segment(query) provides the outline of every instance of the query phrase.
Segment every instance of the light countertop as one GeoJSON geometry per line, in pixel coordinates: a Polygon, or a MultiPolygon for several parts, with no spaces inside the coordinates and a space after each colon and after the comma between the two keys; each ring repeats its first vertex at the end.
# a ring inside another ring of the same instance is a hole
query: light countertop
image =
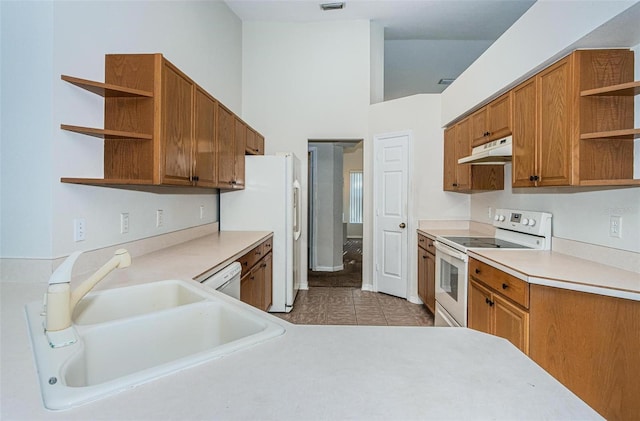
{"type": "MultiPolygon", "coordinates": [[[[628,271],[588,260],[552,251],[534,250],[523,250],[473,249],[468,252],[469,256],[484,262],[532,284],[537,284],[640,301],[640,273],[628,271]]],[[[431,230],[418,230],[418,232],[434,238],[438,236],[476,236],[482,234],[472,230],[451,230],[443,229],[431,230]]]]}
{"type": "MultiPolygon", "coordinates": [[[[46,285],[32,282],[1,282],[1,420],[62,419],[66,420],[255,419],[404,419],[602,419],[594,411],[507,341],[464,328],[309,326],[295,326],[272,316],[273,320],[286,328],[286,334],[253,347],[161,378],[126,391],[70,410],[54,412],[43,408],[24,315],[25,304],[42,298],[46,285]]],[[[223,233],[217,238],[203,238],[137,258],[130,267],[104,281],[110,285],[174,278],[190,279],[215,266],[221,266],[262,240],[268,232],[252,235],[223,233]]]]}

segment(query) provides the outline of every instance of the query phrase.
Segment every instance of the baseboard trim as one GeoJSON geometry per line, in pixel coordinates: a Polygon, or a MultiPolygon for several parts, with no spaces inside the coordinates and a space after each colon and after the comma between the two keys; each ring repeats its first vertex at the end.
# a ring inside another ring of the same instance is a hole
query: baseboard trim
{"type": "Polygon", "coordinates": [[[340,266],[331,267],[319,266],[315,268],[312,269],[312,271],[317,272],[334,272],[344,270],[344,265],[338,265],[340,266]]]}

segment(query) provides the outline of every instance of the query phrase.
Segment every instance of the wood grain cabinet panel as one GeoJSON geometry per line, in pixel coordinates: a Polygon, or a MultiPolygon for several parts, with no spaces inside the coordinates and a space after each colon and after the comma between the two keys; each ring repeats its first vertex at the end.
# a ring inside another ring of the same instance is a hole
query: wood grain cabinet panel
{"type": "Polygon", "coordinates": [[[162,113],[161,122],[162,126],[161,137],[161,152],[163,165],[161,167],[161,184],[192,185],[192,154],[193,136],[192,129],[194,85],[188,78],[168,62],[163,60],[162,69],[162,113]]]}
{"type": "Polygon", "coordinates": [[[247,131],[247,126],[243,121],[236,117],[235,124],[234,149],[234,177],[233,188],[243,188],[245,184],[245,155],[247,131]]]}
{"type": "Polygon", "coordinates": [[[512,183],[513,187],[528,187],[535,186],[535,176],[537,172],[536,146],[537,138],[537,79],[535,77],[514,88],[512,96],[513,103],[512,170],[512,183]]]}
{"type": "Polygon", "coordinates": [[[196,85],[195,96],[194,119],[194,152],[195,160],[194,164],[195,170],[194,170],[198,186],[207,187],[217,187],[217,173],[215,157],[216,153],[215,134],[216,112],[217,104],[214,98],[201,88],[196,85]]]}
{"type": "Polygon", "coordinates": [[[470,257],[469,264],[468,327],[480,331],[502,337],[508,340],[526,354],[529,353],[529,302],[529,284],[491,266],[470,257]]]}
{"type": "Polygon", "coordinates": [[[217,112],[217,133],[216,138],[217,152],[216,156],[218,171],[218,182],[221,187],[232,188],[233,184],[235,167],[235,145],[234,141],[235,131],[235,119],[231,111],[222,105],[218,103],[217,112]]]}
{"type": "Polygon", "coordinates": [[[272,249],[272,237],[270,237],[239,258],[242,269],[240,300],[264,311],[268,310],[272,303],[273,278],[272,249]]]}
{"type": "Polygon", "coordinates": [[[500,190],[504,189],[504,167],[501,165],[480,165],[458,164],[458,159],[465,157],[471,154],[471,136],[472,118],[468,118],[445,130],[444,135],[444,153],[443,190],[468,193],[473,191],[492,190],[500,190]]]}
{"type": "Polygon", "coordinates": [[[640,302],[630,300],[536,285],[531,285],[530,325],[530,355],[532,359],[608,420],[635,420],[640,418],[640,400],[637,395],[640,390],[640,316],[640,302]]]}
{"type": "Polygon", "coordinates": [[[421,234],[418,234],[418,266],[417,270],[418,288],[418,295],[430,312],[435,315],[435,248],[433,244],[433,240],[421,234]]]}
{"type": "Polygon", "coordinates": [[[511,100],[511,93],[508,92],[493,101],[471,115],[471,146],[478,146],[493,140],[508,136],[511,132],[511,121],[512,117],[511,100]]]}

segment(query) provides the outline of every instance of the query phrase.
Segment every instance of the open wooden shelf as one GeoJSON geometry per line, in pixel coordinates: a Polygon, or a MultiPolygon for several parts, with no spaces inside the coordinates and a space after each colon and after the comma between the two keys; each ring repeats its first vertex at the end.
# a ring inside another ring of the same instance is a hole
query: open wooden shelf
{"type": "Polygon", "coordinates": [[[581,91],[580,95],[583,97],[588,96],[634,96],[640,94],[640,81],[631,82],[605,87],[592,89],[581,91]]]}
{"type": "Polygon", "coordinates": [[[145,179],[109,179],[87,178],[61,178],[61,182],[66,183],[92,185],[99,185],[103,186],[106,185],[153,185],[153,180],[145,179]]]}
{"type": "Polygon", "coordinates": [[[627,139],[631,140],[633,139],[640,138],[640,127],[635,129],[629,129],[609,131],[589,133],[585,133],[580,135],[580,140],[599,139],[607,138],[616,139],[627,139]]]}
{"type": "Polygon", "coordinates": [[[608,179],[606,180],[580,180],[580,186],[640,186],[640,179],[608,179]]]}
{"type": "Polygon", "coordinates": [[[61,129],[71,131],[96,137],[104,139],[106,138],[129,139],[151,140],[153,135],[113,130],[93,128],[84,127],[80,126],[76,126],[61,124],[61,129]]]}
{"type": "Polygon", "coordinates": [[[153,92],[146,91],[124,87],[116,85],[93,81],[69,76],[65,75],[61,75],[61,79],[106,98],[107,97],[146,97],[153,98],[153,92]]]}

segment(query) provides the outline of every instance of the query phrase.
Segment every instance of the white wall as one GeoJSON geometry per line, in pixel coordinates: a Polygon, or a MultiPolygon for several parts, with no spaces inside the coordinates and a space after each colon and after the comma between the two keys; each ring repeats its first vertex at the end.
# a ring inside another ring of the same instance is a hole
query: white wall
{"type": "Polygon", "coordinates": [[[384,27],[378,23],[372,22],[370,24],[370,73],[370,104],[381,102],[384,100],[385,79],[384,70],[385,51],[384,32],[384,27]]]}
{"type": "Polygon", "coordinates": [[[242,24],[223,2],[142,1],[138,2],[57,2],[2,2],[3,110],[10,104],[13,112],[2,114],[2,184],[2,257],[52,258],[67,254],[74,250],[88,250],[134,240],[216,221],[218,216],[216,196],[211,190],[196,194],[156,194],[97,187],[62,184],[59,177],[103,177],[102,140],[60,130],[60,123],[99,127],[103,125],[103,99],[60,80],[61,73],[97,81],[104,80],[104,57],[106,53],[160,52],[198,83],[237,113],[241,114],[242,24]],[[73,239],[73,218],[86,218],[86,241],[75,243],[73,239]],[[130,216],[130,234],[120,234],[119,214],[127,211],[130,216]],[[164,209],[164,227],[155,228],[156,209],[164,209]],[[200,204],[205,206],[204,219],[199,218],[200,204]]]}
{"type": "Polygon", "coordinates": [[[409,199],[409,221],[408,225],[409,239],[408,267],[410,276],[408,292],[409,296],[417,297],[416,282],[416,257],[417,239],[415,233],[418,226],[418,220],[428,219],[437,220],[465,220],[469,218],[470,195],[443,191],[443,131],[440,126],[441,106],[441,94],[421,94],[373,105],[369,109],[369,135],[364,144],[365,159],[365,220],[363,236],[363,272],[365,280],[372,279],[373,255],[372,245],[373,233],[373,200],[371,194],[373,187],[372,165],[373,161],[373,139],[375,135],[410,130],[413,138],[413,148],[410,152],[409,199]]]}
{"type": "Polygon", "coordinates": [[[53,142],[51,138],[52,116],[52,102],[53,2],[0,2],[1,18],[1,105],[2,111],[0,129],[1,190],[0,257],[15,256],[51,256],[51,221],[52,207],[51,184],[53,142]]]}
{"type": "MultiPolygon", "coordinates": [[[[265,135],[265,147],[267,155],[283,150],[293,152],[302,160],[302,246],[305,251],[307,247],[307,140],[312,139],[327,139],[364,138],[367,132],[370,91],[370,27],[368,21],[349,21],[300,24],[286,23],[244,22],[243,27],[243,118],[265,135]]],[[[306,253],[301,262],[302,282],[306,285],[306,253]]]]}
{"type": "MultiPolygon", "coordinates": [[[[570,52],[582,38],[637,3],[639,1],[574,1],[538,0],[526,13],[495,42],[443,92],[442,125],[445,126],[477,106],[483,104],[542,68],[570,52]]],[[[604,47],[621,46],[618,43],[621,38],[614,35],[628,31],[637,34],[637,21],[635,27],[611,28],[611,33],[592,41],[591,46],[604,47]]]]}
{"type": "Polygon", "coordinates": [[[456,78],[479,56],[492,44],[493,40],[385,40],[384,89],[384,100],[391,100],[419,93],[440,93],[448,87],[437,83],[442,78],[456,78]]]}

